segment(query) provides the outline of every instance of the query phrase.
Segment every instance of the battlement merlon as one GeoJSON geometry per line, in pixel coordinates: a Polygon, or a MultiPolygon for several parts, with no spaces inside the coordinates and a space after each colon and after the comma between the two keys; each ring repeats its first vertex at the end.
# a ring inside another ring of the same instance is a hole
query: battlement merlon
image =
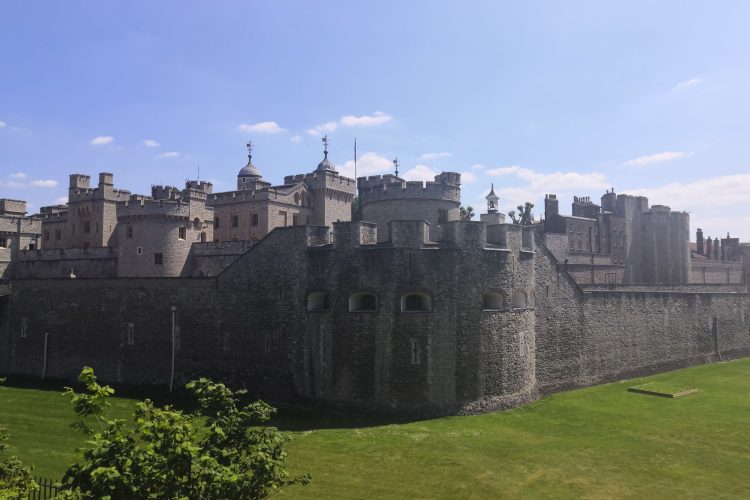
{"type": "Polygon", "coordinates": [[[330,188],[335,189],[353,194],[356,188],[356,180],[342,176],[339,173],[331,171],[317,171],[312,173],[291,175],[284,177],[284,184],[291,184],[304,183],[313,189],[324,188],[330,188]]]}
{"type": "Polygon", "coordinates": [[[156,200],[139,197],[133,197],[133,198],[118,205],[117,214],[118,221],[132,217],[153,216],[159,216],[183,218],[189,220],[191,215],[190,204],[177,200],[156,200]]]}
{"type": "Polygon", "coordinates": [[[424,182],[420,181],[407,181],[392,175],[362,177],[358,179],[359,194],[362,204],[384,200],[410,199],[443,200],[460,203],[460,173],[444,172],[435,177],[435,181],[424,182]]]}
{"type": "Polygon", "coordinates": [[[0,216],[10,216],[21,217],[25,216],[27,210],[26,201],[21,200],[5,199],[0,199],[0,216]]]}

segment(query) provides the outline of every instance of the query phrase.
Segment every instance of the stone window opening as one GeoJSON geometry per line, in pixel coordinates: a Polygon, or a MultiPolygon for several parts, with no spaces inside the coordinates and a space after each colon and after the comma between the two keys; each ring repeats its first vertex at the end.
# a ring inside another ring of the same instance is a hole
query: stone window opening
{"type": "Polygon", "coordinates": [[[220,227],[220,216],[219,218],[218,216],[214,218],[214,227],[215,229],[219,229],[220,227]]]}
{"type": "Polygon", "coordinates": [[[157,265],[163,265],[163,253],[154,253],[154,264],[157,265]]]}
{"type": "Polygon", "coordinates": [[[259,216],[257,212],[252,212],[251,215],[251,226],[256,227],[259,225],[259,216]]]}
{"type": "Polygon", "coordinates": [[[527,309],[527,294],[522,290],[515,290],[512,295],[512,304],[514,309],[527,309]]]}
{"type": "Polygon", "coordinates": [[[133,237],[133,227],[131,226],[127,226],[126,229],[126,236],[128,239],[132,239],[133,237]]]}
{"type": "Polygon", "coordinates": [[[375,295],[370,293],[354,293],[350,295],[349,302],[349,312],[375,312],[377,309],[377,299],[375,295]]]}
{"type": "Polygon", "coordinates": [[[31,250],[35,250],[36,248],[35,244],[34,243],[30,243],[28,246],[28,249],[31,250]]]}
{"type": "Polygon", "coordinates": [[[421,364],[421,351],[417,340],[412,338],[410,341],[410,357],[412,365],[417,365],[421,364]]]}
{"type": "Polygon", "coordinates": [[[300,195],[299,193],[295,193],[294,196],[294,203],[295,205],[299,205],[300,203],[300,195]]]}
{"type": "Polygon", "coordinates": [[[271,352],[271,336],[267,334],[266,334],[264,338],[264,350],[267,355],[271,352]]]}
{"type": "Polygon", "coordinates": [[[183,240],[187,239],[186,238],[186,228],[184,227],[179,227],[178,230],[178,239],[183,240]]]}
{"type": "Polygon", "coordinates": [[[482,294],[484,295],[482,296],[483,304],[483,309],[486,311],[499,311],[505,309],[505,298],[503,294],[499,292],[493,291],[482,294]]]}
{"type": "Polygon", "coordinates": [[[83,224],[83,233],[90,233],[91,231],[91,226],[90,221],[84,221],[83,224]]]}
{"type": "Polygon", "coordinates": [[[207,241],[207,233],[204,231],[203,230],[200,234],[200,242],[202,243],[206,243],[207,241]]]}
{"type": "Polygon", "coordinates": [[[20,337],[22,338],[26,338],[27,336],[27,320],[26,316],[21,318],[20,333],[20,337]]]}
{"type": "Polygon", "coordinates": [[[327,311],[331,309],[331,305],[330,296],[327,292],[313,292],[308,295],[307,300],[307,311],[316,312],[327,311]]]}
{"type": "Polygon", "coordinates": [[[137,247],[136,250],[136,254],[140,256],[143,255],[143,247],[137,247]]]}
{"type": "Polygon", "coordinates": [[[448,211],[444,209],[439,209],[438,212],[438,224],[443,224],[448,222],[448,211]]]}
{"type": "Polygon", "coordinates": [[[404,294],[401,298],[401,312],[432,312],[432,301],[431,296],[425,293],[417,292],[411,292],[413,293],[404,294]]]}
{"type": "Polygon", "coordinates": [[[131,346],[134,345],[134,323],[128,323],[127,334],[127,345],[131,346]]]}
{"type": "Polygon", "coordinates": [[[232,227],[238,227],[239,225],[239,219],[238,215],[232,215],[231,218],[231,223],[232,227]]]}

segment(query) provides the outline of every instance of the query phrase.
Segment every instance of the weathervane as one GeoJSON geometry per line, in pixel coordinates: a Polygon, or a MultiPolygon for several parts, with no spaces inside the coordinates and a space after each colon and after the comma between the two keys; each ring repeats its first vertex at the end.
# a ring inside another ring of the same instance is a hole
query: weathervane
{"type": "Polygon", "coordinates": [[[252,141],[248,141],[247,146],[246,144],[248,151],[248,157],[250,161],[252,159],[252,155],[253,145],[252,141]]]}
{"type": "Polygon", "coordinates": [[[327,158],[328,151],[327,149],[329,142],[327,135],[326,135],[321,139],[324,145],[324,157],[327,158]]]}
{"type": "Polygon", "coordinates": [[[395,169],[395,176],[398,177],[399,171],[398,173],[399,161],[397,157],[393,160],[393,162],[395,169]]]}

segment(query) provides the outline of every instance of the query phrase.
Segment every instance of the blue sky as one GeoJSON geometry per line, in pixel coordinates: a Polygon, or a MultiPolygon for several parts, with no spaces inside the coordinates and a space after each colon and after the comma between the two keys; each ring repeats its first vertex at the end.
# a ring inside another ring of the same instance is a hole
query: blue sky
{"type": "Polygon", "coordinates": [[[29,200],[31,212],[65,198],[69,173],[113,172],[117,187],[148,194],[152,183],[180,184],[198,174],[214,181],[217,190],[232,189],[237,170],[244,165],[248,138],[255,143],[254,161],[268,181],[280,183],[284,175],[311,171],[322,158],[321,132],[331,137],[330,157],[343,173],[351,173],[352,143],[358,137],[359,175],[388,173],[396,155],[407,179],[426,179],[445,169],[464,173],[463,200],[480,212],[484,209],[483,195],[494,181],[504,212],[527,200],[535,202],[539,216],[544,193],[557,193],[566,214],[573,194],[599,198],[605,190],[648,195],[651,202],[690,212],[692,227],[702,226],[708,236],[730,233],[750,242],[750,2],[684,2],[432,2],[274,1],[45,2],[0,0],[0,196],[29,200]]]}

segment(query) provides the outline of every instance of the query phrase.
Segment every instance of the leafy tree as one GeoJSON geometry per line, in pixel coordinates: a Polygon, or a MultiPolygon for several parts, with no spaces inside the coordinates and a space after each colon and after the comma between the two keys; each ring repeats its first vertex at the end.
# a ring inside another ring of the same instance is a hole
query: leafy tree
{"type": "Polygon", "coordinates": [[[518,211],[518,216],[516,211],[512,210],[508,212],[509,217],[512,219],[514,224],[523,225],[530,225],[534,223],[533,215],[532,210],[534,208],[534,204],[527,201],[524,205],[520,205],[517,207],[518,211]]]}
{"type": "Polygon", "coordinates": [[[463,207],[465,206],[461,206],[460,209],[460,220],[465,221],[471,221],[474,216],[475,215],[473,207],[469,206],[463,207]]]}
{"type": "Polygon", "coordinates": [[[83,449],[83,462],[70,467],[62,480],[69,499],[81,494],[85,498],[140,499],[209,499],[264,498],[288,485],[308,483],[309,477],[290,479],[285,467],[286,452],[284,448],[287,438],[274,428],[263,426],[276,410],[261,400],[241,407],[240,400],[246,391],[232,391],[222,384],[202,378],[189,383],[186,387],[198,399],[198,409],[191,415],[168,406],[158,408],[149,399],[136,404],[133,424],[127,427],[124,420],[110,418],[107,412],[108,400],[114,393],[112,388],[97,384],[93,369],[86,367],[78,378],[85,386],[86,392],[80,394],[66,387],[75,412],[82,418],[73,426],[89,435],[88,446],[83,449]]]}
{"type": "MultiPolygon", "coordinates": [[[[24,466],[16,457],[12,456],[7,459],[0,462],[0,500],[13,499],[27,499],[31,493],[40,489],[34,480],[29,467],[24,466]]],[[[0,425],[0,456],[8,447],[8,432],[5,426],[0,425]]],[[[0,379],[0,384],[4,383],[5,379],[0,379]]]]}

